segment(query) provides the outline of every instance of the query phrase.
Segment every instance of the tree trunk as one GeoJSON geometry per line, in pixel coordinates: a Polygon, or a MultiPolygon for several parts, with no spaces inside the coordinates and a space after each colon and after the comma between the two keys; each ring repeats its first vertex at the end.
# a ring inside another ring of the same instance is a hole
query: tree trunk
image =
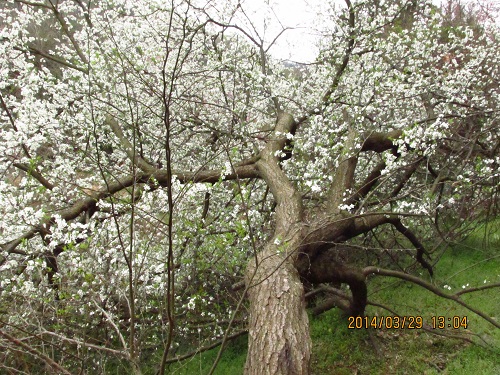
{"type": "Polygon", "coordinates": [[[299,275],[292,262],[293,256],[287,256],[283,249],[273,244],[269,244],[258,256],[259,267],[255,267],[255,260],[250,261],[247,271],[247,285],[250,285],[248,295],[250,302],[249,342],[247,359],[245,369],[245,375],[304,375],[309,374],[309,366],[311,347],[308,318],[306,311],[303,286],[300,280],[299,275]]]}

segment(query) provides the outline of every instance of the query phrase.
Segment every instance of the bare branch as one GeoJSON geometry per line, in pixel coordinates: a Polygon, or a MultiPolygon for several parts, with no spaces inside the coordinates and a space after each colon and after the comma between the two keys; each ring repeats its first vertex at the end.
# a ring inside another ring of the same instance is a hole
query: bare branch
{"type": "Polygon", "coordinates": [[[221,27],[228,28],[232,28],[237,30],[241,32],[254,44],[258,47],[260,48],[261,47],[261,43],[259,42],[254,38],[247,32],[244,29],[237,25],[229,24],[225,24],[217,21],[211,18],[210,17],[209,22],[221,27]]]}
{"type": "Polygon", "coordinates": [[[197,350],[183,355],[170,358],[166,360],[166,363],[173,363],[181,361],[192,357],[196,355],[215,348],[219,346],[224,342],[227,342],[228,340],[232,340],[243,335],[248,333],[247,329],[233,334],[229,335],[224,339],[226,340],[220,340],[212,344],[204,346],[197,348],[197,350]]]}
{"type": "Polygon", "coordinates": [[[389,270],[373,266],[370,266],[363,269],[363,273],[367,276],[373,274],[392,277],[398,278],[407,281],[411,282],[420,286],[443,298],[447,299],[452,300],[481,317],[496,327],[500,329],[500,323],[495,320],[479,310],[472,307],[468,304],[461,300],[457,294],[450,295],[442,291],[438,288],[422,279],[418,277],[398,271],[389,270]]]}
{"type": "Polygon", "coordinates": [[[107,320],[113,328],[118,336],[121,343],[123,347],[124,351],[120,352],[129,356],[129,354],[126,342],[119,328],[117,327],[112,318],[95,300],[91,300],[94,304],[105,316],[107,320]]]}
{"type": "Polygon", "coordinates": [[[432,267],[423,257],[426,251],[423,245],[416,236],[411,230],[404,226],[399,218],[390,220],[393,226],[410,241],[417,250],[417,254],[416,259],[422,266],[428,270],[430,276],[433,276],[433,271],[432,267]]]}
{"type": "Polygon", "coordinates": [[[491,283],[493,284],[489,284],[478,287],[473,288],[469,288],[458,291],[460,292],[455,293],[456,296],[461,296],[459,295],[475,292],[490,289],[494,288],[498,288],[500,287],[500,283],[491,283]]]}
{"type": "Polygon", "coordinates": [[[113,349],[93,344],[83,341],[69,338],[50,331],[43,331],[38,335],[47,335],[55,337],[70,344],[90,348],[96,350],[105,352],[124,358],[128,358],[128,353],[124,351],[118,350],[113,349]]]}
{"type": "Polygon", "coordinates": [[[1,330],[0,331],[0,335],[15,345],[20,347],[27,352],[46,363],[49,366],[59,373],[67,375],[72,375],[71,373],[49,357],[29,345],[1,330]]]}

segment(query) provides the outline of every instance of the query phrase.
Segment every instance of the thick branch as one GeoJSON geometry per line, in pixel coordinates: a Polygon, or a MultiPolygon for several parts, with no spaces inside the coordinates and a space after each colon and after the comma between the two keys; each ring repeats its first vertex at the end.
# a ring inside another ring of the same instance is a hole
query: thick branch
{"type": "Polygon", "coordinates": [[[108,114],[106,117],[106,122],[111,128],[113,132],[118,138],[124,150],[129,158],[135,165],[146,173],[152,173],[155,169],[152,165],[142,158],[139,153],[135,151],[133,146],[123,133],[121,127],[114,117],[108,114]]]}
{"type": "Polygon", "coordinates": [[[346,314],[350,315],[349,311],[350,307],[346,300],[336,295],[329,297],[321,303],[313,308],[311,312],[313,316],[317,316],[336,307],[340,308],[346,314]]]}
{"type": "Polygon", "coordinates": [[[315,316],[319,315],[335,307],[340,308],[344,313],[348,314],[350,306],[352,303],[352,298],[341,290],[324,284],[312,291],[306,294],[306,298],[310,298],[310,296],[315,295],[320,293],[324,293],[329,296],[324,302],[312,309],[312,314],[315,316]]]}
{"type": "Polygon", "coordinates": [[[333,213],[337,213],[339,210],[338,206],[346,201],[354,186],[355,169],[356,169],[358,159],[356,155],[352,155],[354,149],[356,138],[356,133],[351,130],[345,143],[343,153],[340,158],[338,167],[336,168],[328,195],[328,210],[333,213]]]}
{"type": "Polygon", "coordinates": [[[361,234],[366,233],[375,228],[381,225],[389,223],[392,218],[397,218],[397,214],[387,213],[375,213],[373,214],[368,214],[357,216],[352,216],[349,224],[341,233],[337,233],[335,238],[332,239],[332,241],[337,242],[344,242],[361,234]]]}
{"type": "Polygon", "coordinates": [[[282,153],[287,141],[286,134],[294,132],[297,125],[292,116],[287,113],[281,113],[278,118],[273,139],[269,141],[261,153],[261,158],[256,164],[259,171],[260,175],[265,181],[275,199],[277,204],[276,213],[276,226],[275,233],[285,232],[290,229],[290,225],[299,222],[302,216],[302,204],[301,197],[286,175],[280,167],[279,155],[282,153]]]}
{"type": "Polygon", "coordinates": [[[299,255],[295,262],[295,266],[301,275],[308,275],[311,270],[311,265],[322,252],[327,250],[336,242],[340,239],[345,237],[345,233],[349,232],[354,225],[355,217],[342,211],[338,214],[334,215],[327,215],[318,219],[314,222],[309,224],[308,232],[307,230],[302,241],[302,245],[299,250],[299,255]]]}
{"type": "Polygon", "coordinates": [[[315,284],[322,283],[344,283],[349,285],[352,295],[352,300],[348,311],[349,315],[356,316],[363,315],[367,299],[367,287],[365,281],[366,278],[362,271],[347,266],[338,262],[335,255],[334,250],[326,250],[311,260],[311,264],[301,276],[311,283],[315,284]]]}
{"type": "Polygon", "coordinates": [[[17,168],[22,170],[24,171],[33,177],[38,181],[46,188],[50,190],[54,189],[54,185],[44,178],[42,174],[32,167],[26,164],[22,163],[14,163],[13,165],[17,168]]]}
{"type": "Polygon", "coordinates": [[[418,159],[413,162],[413,163],[406,167],[405,166],[406,170],[405,172],[398,183],[386,199],[390,199],[396,197],[404,187],[414,173],[417,169],[417,168],[424,159],[425,161],[425,157],[419,157],[418,159]]]}
{"type": "MultiPolygon", "coordinates": [[[[194,182],[195,183],[215,183],[221,180],[226,181],[240,179],[258,178],[260,175],[258,170],[255,164],[247,164],[243,161],[241,165],[235,164],[234,169],[231,173],[223,175],[221,170],[204,170],[196,172],[176,171],[175,169],[172,173],[174,177],[178,179],[180,183],[194,182]]],[[[165,183],[166,175],[166,170],[158,170],[151,175],[145,174],[141,179],[143,182],[147,176],[153,177],[162,187],[165,183]]]]}
{"type": "MultiPolygon", "coordinates": [[[[345,202],[347,204],[354,204],[367,195],[377,182],[385,165],[384,163],[379,163],[365,180],[363,184],[359,190],[347,200],[346,194],[354,188],[354,177],[357,164],[357,156],[347,154],[354,149],[356,133],[352,131],[347,140],[345,146],[345,157],[341,158],[338,168],[336,170],[329,194],[329,210],[334,213],[339,205],[345,202]]],[[[379,153],[392,149],[393,154],[397,154],[397,146],[392,142],[403,134],[401,130],[394,130],[387,133],[383,133],[373,132],[366,137],[361,148],[360,152],[373,151],[379,153]]],[[[418,165],[413,165],[414,169],[410,168],[405,175],[400,186],[396,188],[398,193],[415,170],[418,165]]]]}
{"type": "MultiPolygon", "coordinates": [[[[166,170],[158,170],[153,173],[140,173],[135,176],[131,175],[123,178],[102,188],[91,196],[80,200],[75,203],[70,207],[59,211],[58,213],[64,220],[69,221],[74,219],[89,209],[93,209],[98,201],[105,199],[120,191],[129,187],[137,183],[147,183],[155,187],[153,181],[157,182],[159,186],[165,186],[167,181],[168,176],[166,170]]],[[[215,183],[221,180],[233,180],[239,178],[256,178],[260,176],[255,165],[242,162],[241,166],[236,165],[233,172],[227,175],[222,175],[221,170],[204,171],[196,172],[173,171],[173,175],[182,183],[193,182],[215,183]]],[[[15,253],[25,255],[25,253],[15,249],[25,240],[31,239],[44,228],[48,229],[53,221],[52,217],[41,222],[35,227],[25,232],[20,236],[14,240],[0,245],[0,248],[8,253],[15,253]]]]}
{"type": "Polygon", "coordinates": [[[365,179],[360,187],[356,192],[347,202],[348,205],[353,204],[357,204],[362,199],[366,197],[376,184],[381,175],[381,172],[386,166],[385,162],[379,162],[374,168],[371,172],[365,179]]]}
{"type": "Polygon", "coordinates": [[[336,242],[344,241],[357,236],[363,233],[365,233],[383,224],[391,224],[410,241],[417,251],[416,260],[425,268],[426,268],[431,276],[433,275],[432,266],[422,257],[426,252],[423,245],[412,231],[404,226],[397,214],[391,214],[381,213],[379,214],[359,216],[352,219],[352,223],[343,231],[342,235],[336,238],[336,242]]]}
{"type": "MultiPolygon", "coordinates": [[[[398,195],[401,191],[406,185],[415,172],[422,161],[425,160],[425,157],[419,157],[413,162],[406,166],[401,169],[405,170],[403,174],[396,185],[390,193],[385,196],[382,200],[376,200],[364,203],[364,205],[369,206],[376,206],[374,205],[384,206],[385,205],[398,195]]],[[[381,177],[379,176],[377,179],[381,177]]]]}
{"type": "Polygon", "coordinates": [[[402,130],[393,130],[386,133],[372,132],[366,137],[360,151],[372,151],[380,153],[389,149],[392,149],[395,154],[397,152],[397,148],[392,141],[402,136],[402,130]]]}

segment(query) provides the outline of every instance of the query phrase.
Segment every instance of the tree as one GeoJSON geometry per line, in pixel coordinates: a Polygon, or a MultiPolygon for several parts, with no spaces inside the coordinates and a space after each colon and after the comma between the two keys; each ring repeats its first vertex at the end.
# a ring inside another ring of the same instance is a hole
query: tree
{"type": "Polygon", "coordinates": [[[239,3],[158,2],[117,0],[88,3],[76,0],[31,2],[18,0],[2,5],[1,109],[2,195],[0,230],[2,236],[1,271],[1,345],[17,355],[3,358],[3,364],[36,373],[41,363],[63,373],[76,369],[106,372],[107,361],[122,360],[136,373],[142,373],[141,363],[160,353],[159,373],[198,337],[210,343],[244,333],[248,316],[249,349],[245,371],[249,374],[308,374],[311,348],[304,290],[326,283],[349,285],[351,296],[340,291],[329,302],[352,316],[363,315],[367,302],[367,278],[374,275],[402,278],[464,305],[498,328],[499,323],[432,283],[433,259],[438,259],[441,247],[426,248],[428,238],[440,238],[440,245],[464,234],[473,225],[498,213],[499,124],[498,120],[499,76],[498,29],[493,23],[474,28],[451,22],[444,13],[427,1],[378,2],[347,2],[327,13],[320,54],[313,65],[286,64],[271,57],[273,43],[262,35],[239,3]],[[407,257],[395,257],[383,249],[406,249],[407,257]],[[376,247],[377,258],[357,256],[356,248],[370,255],[376,247]],[[428,276],[417,277],[411,273],[424,268],[428,276]]]}

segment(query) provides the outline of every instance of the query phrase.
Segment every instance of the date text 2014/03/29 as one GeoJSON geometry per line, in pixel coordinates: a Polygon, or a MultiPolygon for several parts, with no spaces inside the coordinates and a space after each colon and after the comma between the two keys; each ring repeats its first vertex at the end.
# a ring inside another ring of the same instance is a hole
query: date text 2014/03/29
{"type": "MultiPolygon", "coordinates": [[[[348,329],[365,329],[369,328],[386,329],[422,329],[424,326],[424,320],[422,316],[375,316],[371,317],[365,316],[350,316],[348,319],[348,329]]],[[[443,329],[447,328],[454,329],[466,329],[468,325],[468,321],[466,316],[455,316],[451,317],[439,316],[432,316],[430,320],[430,327],[433,329],[443,329]]]]}

